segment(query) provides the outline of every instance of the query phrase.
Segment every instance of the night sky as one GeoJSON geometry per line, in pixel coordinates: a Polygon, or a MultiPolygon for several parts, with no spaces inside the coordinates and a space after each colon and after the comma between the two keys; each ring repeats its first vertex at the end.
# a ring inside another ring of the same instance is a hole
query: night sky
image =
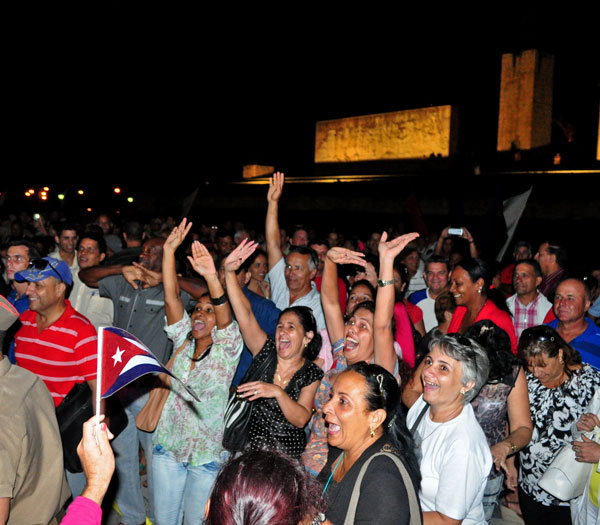
{"type": "Polygon", "coordinates": [[[239,180],[245,163],[270,164],[292,176],[314,175],[314,128],[318,120],[446,104],[458,106],[461,120],[460,150],[462,155],[485,156],[495,153],[501,53],[536,48],[555,54],[555,113],[575,125],[583,148],[595,150],[598,112],[598,36],[588,30],[594,18],[590,13],[565,13],[518,10],[487,13],[460,8],[427,6],[365,12],[299,5],[260,10],[223,7],[216,12],[200,11],[190,13],[157,7],[109,4],[102,8],[79,7],[68,13],[68,21],[45,29],[43,36],[34,29],[43,25],[43,16],[32,26],[22,19],[25,30],[15,41],[6,79],[11,94],[6,99],[8,137],[5,143],[11,185],[24,180],[70,185],[85,181],[88,185],[114,183],[155,191],[158,184],[178,182],[186,187],[200,180],[239,180]]]}

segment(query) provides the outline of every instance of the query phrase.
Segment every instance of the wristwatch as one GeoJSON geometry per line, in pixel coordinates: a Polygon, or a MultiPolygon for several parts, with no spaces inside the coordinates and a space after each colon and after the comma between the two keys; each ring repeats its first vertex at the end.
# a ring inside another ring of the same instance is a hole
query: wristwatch
{"type": "Polygon", "coordinates": [[[377,286],[379,287],[383,287],[389,285],[394,284],[395,280],[395,279],[388,280],[384,280],[378,279],[377,282],[377,286]]]}

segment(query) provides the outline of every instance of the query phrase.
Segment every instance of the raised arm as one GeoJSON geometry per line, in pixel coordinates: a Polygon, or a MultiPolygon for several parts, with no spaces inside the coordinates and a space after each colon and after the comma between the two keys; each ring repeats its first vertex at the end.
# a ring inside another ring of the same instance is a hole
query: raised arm
{"type": "Polygon", "coordinates": [[[327,252],[327,256],[325,260],[322,278],[321,293],[321,300],[329,337],[332,343],[336,342],[344,337],[344,319],[339,300],[338,277],[337,264],[357,264],[365,267],[366,263],[364,259],[364,254],[339,247],[334,247],[327,252]]]}
{"type": "Polygon", "coordinates": [[[449,227],[446,227],[441,233],[439,237],[438,238],[434,251],[434,255],[441,255],[442,251],[442,248],[444,241],[448,236],[448,231],[449,227]]]}
{"type": "Polygon", "coordinates": [[[212,305],[213,304],[215,312],[217,329],[222,330],[231,324],[232,320],[231,310],[224,290],[219,280],[213,259],[206,247],[198,241],[194,241],[192,245],[192,256],[188,258],[194,270],[204,278],[207,284],[212,305]]]}
{"type": "Polygon", "coordinates": [[[395,295],[393,271],[394,258],[413,240],[418,237],[419,233],[411,233],[403,235],[387,242],[387,232],[383,232],[379,244],[379,255],[380,263],[379,280],[383,281],[377,294],[374,321],[374,362],[393,374],[395,370],[397,359],[394,349],[394,335],[392,331],[392,323],[395,295]]]}
{"type": "Polygon", "coordinates": [[[422,395],[424,390],[421,375],[425,365],[425,360],[423,359],[417,368],[413,372],[411,378],[404,389],[402,395],[402,401],[406,407],[410,408],[418,399],[422,395]]]}
{"type": "MultiPolygon", "coordinates": [[[[150,270],[146,268],[139,263],[133,261],[132,266],[124,267],[122,274],[134,288],[138,288],[135,279],[140,279],[144,288],[156,286],[163,282],[163,273],[150,270]]],[[[197,300],[208,291],[205,281],[195,278],[188,278],[180,275],[176,275],[179,288],[183,290],[197,300]]]]}
{"type": "Polygon", "coordinates": [[[92,288],[98,288],[98,282],[106,277],[114,275],[121,275],[125,265],[114,265],[110,266],[96,266],[80,270],[79,274],[78,274],[81,281],[88,286],[92,288]]]}
{"type": "Polygon", "coordinates": [[[463,232],[461,237],[465,239],[469,244],[470,256],[473,258],[478,258],[479,256],[479,252],[476,245],[473,237],[467,229],[463,226],[462,228],[463,232]]]}
{"type": "Polygon", "coordinates": [[[244,261],[254,252],[258,245],[253,241],[248,242],[245,238],[235,250],[230,253],[223,263],[227,289],[229,300],[234,312],[242,334],[244,341],[252,354],[255,355],[260,351],[266,342],[267,336],[258,323],[247,298],[244,294],[237,279],[236,272],[244,261]]]}
{"type": "Polygon", "coordinates": [[[176,271],[175,252],[184,240],[193,224],[184,218],[181,223],[172,230],[163,247],[162,274],[162,280],[164,288],[165,306],[165,311],[168,325],[173,325],[182,319],[184,312],[184,308],[183,303],[180,297],[180,289],[176,271]]]}
{"type": "Polygon", "coordinates": [[[284,173],[276,172],[271,179],[267,196],[268,206],[267,210],[265,230],[266,234],[266,243],[269,267],[273,268],[276,264],[283,256],[280,244],[280,231],[278,219],[278,204],[281,196],[284,183],[284,173]]]}

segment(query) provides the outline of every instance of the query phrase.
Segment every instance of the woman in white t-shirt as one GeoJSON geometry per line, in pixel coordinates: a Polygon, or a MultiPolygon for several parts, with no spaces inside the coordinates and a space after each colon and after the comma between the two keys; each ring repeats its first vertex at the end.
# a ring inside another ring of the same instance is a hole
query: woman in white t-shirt
{"type": "Polygon", "coordinates": [[[485,435],[476,419],[470,403],[487,380],[489,364],[485,351],[474,341],[458,334],[432,338],[422,373],[424,392],[410,409],[406,423],[413,433],[419,457],[422,480],[420,498],[425,524],[442,523],[461,523],[465,525],[482,525],[486,523],[482,503],[483,494],[492,465],[492,459],[485,435]]]}

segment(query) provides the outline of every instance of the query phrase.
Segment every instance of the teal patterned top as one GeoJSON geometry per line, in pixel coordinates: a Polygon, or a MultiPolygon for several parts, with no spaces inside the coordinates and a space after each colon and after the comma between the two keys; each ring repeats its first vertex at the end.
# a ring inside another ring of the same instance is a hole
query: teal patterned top
{"type": "MultiPolygon", "coordinates": [[[[193,340],[188,341],[187,345],[175,358],[172,373],[195,391],[202,402],[195,402],[178,381],[171,379],[171,391],[166,402],[153,439],[154,445],[160,445],[174,455],[176,462],[188,462],[192,466],[198,466],[215,461],[219,461],[221,452],[225,409],[231,384],[243,347],[243,341],[237,322],[233,320],[230,325],[221,331],[214,327],[212,333],[213,345],[209,354],[206,358],[196,363],[194,370],[190,370],[195,344],[193,340]]],[[[173,340],[175,350],[180,348],[191,329],[191,319],[185,312],[183,318],[175,324],[164,327],[168,337],[173,340]]]]}

